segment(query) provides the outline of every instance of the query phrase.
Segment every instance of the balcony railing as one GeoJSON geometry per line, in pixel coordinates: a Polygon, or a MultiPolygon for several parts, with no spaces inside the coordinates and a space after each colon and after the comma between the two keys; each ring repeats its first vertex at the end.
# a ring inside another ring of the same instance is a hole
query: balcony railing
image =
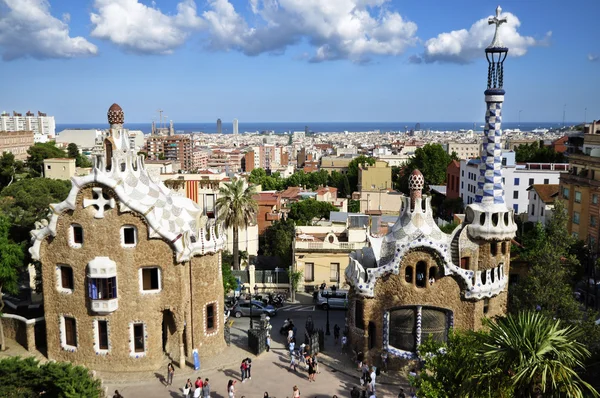
{"type": "Polygon", "coordinates": [[[273,221],[280,220],[281,218],[281,213],[266,213],[266,220],[269,221],[273,221]]]}
{"type": "Polygon", "coordinates": [[[295,240],[295,248],[302,250],[349,250],[347,251],[357,250],[362,248],[368,246],[368,242],[342,242],[334,243],[315,241],[303,241],[295,240]]]}

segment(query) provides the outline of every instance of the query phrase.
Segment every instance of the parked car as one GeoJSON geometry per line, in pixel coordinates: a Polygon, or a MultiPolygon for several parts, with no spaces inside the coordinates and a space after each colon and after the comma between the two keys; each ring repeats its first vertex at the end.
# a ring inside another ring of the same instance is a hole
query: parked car
{"type": "Polygon", "coordinates": [[[317,297],[317,305],[324,310],[327,310],[328,306],[331,308],[336,308],[343,309],[347,308],[348,302],[348,297],[347,299],[348,291],[346,290],[338,290],[334,291],[330,290],[319,290],[317,297]],[[326,299],[329,294],[329,301],[326,299]]]}
{"type": "Polygon", "coordinates": [[[259,316],[265,314],[271,317],[275,316],[277,313],[277,309],[271,305],[265,305],[263,302],[254,300],[252,302],[244,300],[239,302],[233,307],[232,312],[237,319],[243,316],[250,316],[250,305],[252,305],[252,316],[259,316]]]}

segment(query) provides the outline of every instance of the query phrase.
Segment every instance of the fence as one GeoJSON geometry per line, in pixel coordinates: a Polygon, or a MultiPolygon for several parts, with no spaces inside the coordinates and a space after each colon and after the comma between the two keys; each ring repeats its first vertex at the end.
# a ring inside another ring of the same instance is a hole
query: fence
{"type": "Polygon", "coordinates": [[[233,270],[232,272],[234,276],[235,277],[241,281],[241,283],[249,283],[249,271],[247,270],[233,270]]]}
{"type": "Polygon", "coordinates": [[[289,276],[286,270],[283,269],[278,271],[272,270],[255,270],[254,275],[255,283],[269,284],[273,283],[278,284],[289,284],[289,276]]]}

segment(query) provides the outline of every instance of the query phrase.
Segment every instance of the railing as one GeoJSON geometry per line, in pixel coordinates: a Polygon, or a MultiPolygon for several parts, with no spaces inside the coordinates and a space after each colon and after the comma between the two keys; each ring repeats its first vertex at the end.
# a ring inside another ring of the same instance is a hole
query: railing
{"type": "Polygon", "coordinates": [[[287,270],[283,269],[279,271],[269,270],[255,270],[255,282],[263,284],[267,283],[282,284],[289,284],[289,277],[287,270]]]}
{"type": "Polygon", "coordinates": [[[362,248],[368,246],[368,242],[341,242],[335,243],[323,242],[305,241],[301,241],[295,240],[295,249],[322,250],[330,249],[333,250],[357,250],[362,248]]]}

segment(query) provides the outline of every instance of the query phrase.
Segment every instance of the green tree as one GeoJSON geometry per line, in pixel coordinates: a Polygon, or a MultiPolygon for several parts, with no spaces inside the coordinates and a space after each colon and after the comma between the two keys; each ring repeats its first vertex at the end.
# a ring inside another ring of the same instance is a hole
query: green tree
{"type": "Polygon", "coordinates": [[[90,370],[81,366],[76,366],[66,362],[48,362],[42,365],[34,358],[9,357],[0,361],[0,396],[7,398],[32,398],[41,396],[59,398],[73,398],[78,397],[99,398],[104,396],[100,380],[94,379],[91,375],[90,370]]]}
{"type": "Polygon", "coordinates": [[[360,201],[358,200],[354,200],[350,199],[348,205],[348,212],[353,213],[360,213],[360,201]]]}
{"type": "Polygon", "coordinates": [[[291,204],[288,218],[296,221],[296,225],[313,225],[315,220],[320,221],[324,219],[328,219],[331,211],[339,211],[339,209],[328,202],[318,201],[314,199],[305,199],[291,204]]]}
{"type": "Polygon", "coordinates": [[[224,293],[226,294],[233,290],[237,289],[237,280],[232,272],[233,260],[233,255],[227,251],[222,252],[222,270],[224,293]]]}
{"type": "Polygon", "coordinates": [[[574,244],[574,239],[567,229],[568,216],[562,201],[556,200],[553,215],[547,222],[546,229],[539,222],[534,228],[523,240],[524,249],[518,254],[529,263],[530,268],[525,280],[515,286],[510,297],[510,311],[515,314],[525,310],[533,310],[538,309],[550,316],[570,321],[581,319],[582,314],[579,310],[579,304],[574,297],[570,278],[580,265],[576,257],[569,253],[569,248],[574,244]]]}
{"type": "Polygon", "coordinates": [[[9,152],[4,152],[0,158],[0,190],[2,187],[9,186],[13,182],[16,175],[22,172],[23,168],[23,162],[16,160],[13,154],[9,152]]]}
{"type": "Polygon", "coordinates": [[[446,175],[446,171],[448,166],[452,160],[456,159],[456,154],[448,155],[441,144],[427,144],[422,147],[417,149],[414,156],[405,164],[402,170],[399,174],[398,182],[400,190],[406,194],[409,194],[408,185],[408,179],[411,173],[416,169],[420,170],[424,177],[426,185],[441,185],[445,183],[446,175]]]}
{"type": "Polygon", "coordinates": [[[561,153],[557,153],[551,146],[544,146],[542,140],[541,145],[537,141],[529,144],[523,144],[516,147],[515,152],[515,157],[517,162],[522,162],[557,163],[561,163],[565,161],[564,155],[561,153]]]}
{"type": "Polygon", "coordinates": [[[253,185],[246,186],[245,180],[235,178],[230,182],[226,183],[219,189],[220,197],[216,203],[219,213],[220,220],[224,222],[226,228],[233,228],[233,266],[235,270],[240,270],[239,255],[239,228],[247,228],[250,224],[256,220],[256,215],[258,211],[258,206],[253,197],[255,190],[253,185]]]}
{"type": "Polygon", "coordinates": [[[55,146],[55,142],[50,142],[46,143],[37,143],[30,147],[27,152],[28,153],[27,164],[31,177],[37,177],[42,175],[43,171],[43,163],[44,159],[55,158],[66,158],[67,154],[61,149],[55,146]]]}
{"type": "Polygon", "coordinates": [[[76,159],[79,155],[79,149],[76,143],[69,143],[67,147],[67,155],[69,158],[76,159]]]}
{"type": "Polygon", "coordinates": [[[501,370],[510,380],[514,388],[513,397],[539,397],[564,396],[578,398],[593,396],[600,396],[593,387],[581,379],[577,371],[584,367],[584,361],[591,355],[586,347],[578,341],[582,331],[574,325],[565,325],[559,320],[555,320],[540,313],[527,311],[514,316],[510,315],[495,322],[487,322],[489,334],[484,337],[482,354],[488,368],[501,370]]]}
{"type": "Polygon", "coordinates": [[[280,257],[284,266],[288,266],[292,264],[293,260],[292,255],[292,250],[295,234],[295,225],[294,221],[290,219],[275,221],[272,225],[266,228],[265,233],[265,254],[280,257]]]}
{"type": "MultiPolygon", "coordinates": [[[[15,243],[9,238],[10,234],[10,228],[11,224],[8,218],[0,214],[0,316],[2,316],[4,305],[3,293],[16,294],[18,291],[19,269],[23,266],[23,261],[24,257],[23,246],[15,243]]],[[[2,322],[0,319],[0,349],[6,350],[2,322]]]]}
{"type": "Polygon", "coordinates": [[[71,188],[71,182],[64,180],[58,180],[42,178],[29,178],[16,181],[9,186],[4,188],[0,193],[0,208],[9,219],[12,225],[11,231],[11,235],[15,241],[19,242],[30,239],[29,231],[34,229],[34,223],[48,216],[50,203],[60,203],[67,198],[71,188]]]}

